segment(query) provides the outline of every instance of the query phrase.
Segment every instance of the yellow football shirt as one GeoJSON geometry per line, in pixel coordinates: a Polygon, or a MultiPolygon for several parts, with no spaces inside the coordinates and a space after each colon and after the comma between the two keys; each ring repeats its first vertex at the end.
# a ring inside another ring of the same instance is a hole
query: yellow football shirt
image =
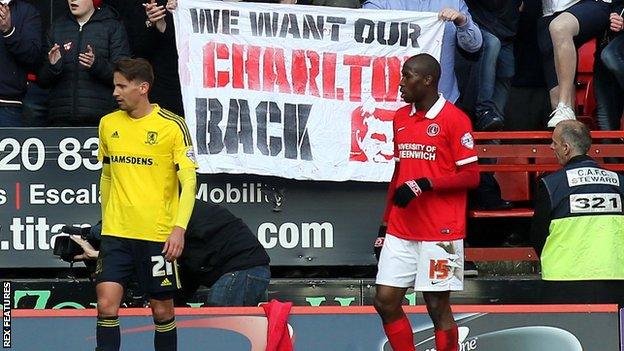
{"type": "Polygon", "coordinates": [[[165,242],[175,224],[179,201],[179,184],[176,172],[181,169],[197,167],[189,131],[183,118],[153,104],[154,108],[150,114],[139,119],[132,118],[124,111],[119,110],[102,117],[99,127],[99,161],[110,163],[111,181],[109,196],[104,213],[102,234],[119,237],[160,242],[165,242]]]}

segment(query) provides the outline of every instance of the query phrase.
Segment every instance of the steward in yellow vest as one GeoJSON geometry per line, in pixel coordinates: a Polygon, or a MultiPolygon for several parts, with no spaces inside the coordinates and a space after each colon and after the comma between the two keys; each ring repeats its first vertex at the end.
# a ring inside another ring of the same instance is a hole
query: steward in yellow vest
{"type": "Polygon", "coordinates": [[[531,239],[536,250],[541,259],[542,279],[556,281],[579,280],[615,280],[624,279],[624,215],[622,201],[624,194],[624,176],[603,168],[587,154],[591,145],[591,136],[586,126],[579,121],[560,121],[553,133],[551,147],[563,168],[541,179],[539,184],[531,230],[531,239]]]}

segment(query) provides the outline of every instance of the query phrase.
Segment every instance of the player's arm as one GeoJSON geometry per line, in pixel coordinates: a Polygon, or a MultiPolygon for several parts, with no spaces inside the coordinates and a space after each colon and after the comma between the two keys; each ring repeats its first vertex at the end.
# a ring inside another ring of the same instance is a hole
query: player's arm
{"type": "Polygon", "coordinates": [[[104,215],[106,207],[108,203],[111,185],[111,179],[110,158],[107,147],[106,140],[106,133],[102,132],[105,128],[103,124],[104,119],[102,119],[99,126],[98,131],[99,138],[98,159],[102,164],[102,171],[100,179],[100,186],[101,206],[102,218],[106,218],[104,215]]]}
{"type": "Polygon", "coordinates": [[[186,229],[193,210],[195,198],[196,184],[196,175],[195,168],[186,168],[178,171],[177,174],[179,182],[181,185],[181,190],[179,202],[177,218],[175,224],[178,227],[186,229]]]}
{"type": "Polygon", "coordinates": [[[480,179],[478,165],[476,161],[457,167],[457,173],[450,175],[433,178],[429,180],[431,184],[431,190],[438,191],[451,191],[472,189],[477,187],[480,179]]]}
{"type": "Polygon", "coordinates": [[[386,205],[383,216],[382,222],[382,226],[388,225],[387,224],[393,204],[393,200],[395,193],[396,189],[396,185],[399,172],[400,162],[399,164],[398,159],[395,163],[395,167],[392,178],[389,185],[386,198],[386,205]]]}
{"type": "Polygon", "coordinates": [[[108,203],[110,191],[111,183],[111,179],[110,162],[107,156],[103,161],[101,177],[100,178],[100,191],[102,211],[102,218],[105,218],[104,212],[108,203]]]}
{"type": "Polygon", "coordinates": [[[196,185],[196,175],[195,168],[184,168],[177,172],[178,179],[181,186],[181,190],[178,207],[178,211],[175,224],[170,235],[165,244],[163,251],[167,260],[172,261],[180,257],[184,248],[184,236],[194,205],[196,185]]]}
{"type": "Polygon", "coordinates": [[[394,204],[393,199],[395,195],[397,180],[399,174],[400,160],[398,156],[396,141],[394,144],[394,155],[395,165],[393,173],[388,189],[386,199],[386,204],[381,225],[380,225],[376,239],[374,243],[374,250],[377,260],[379,260],[380,255],[385,239],[387,228],[387,224],[389,219],[390,213],[394,204]]]}
{"type": "Polygon", "coordinates": [[[432,178],[426,178],[424,177],[413,180],[407,180],[404,184],[397,188],[394,198],[394,202],[400,207],[406,207],[411,200],[419,196],[424,192],[431,191],[455,191],[476,188],[480,180],[477,161],[465,165],[459,166],[455,174],[432,178]]]}
{"type": "MultiPolygon", "coordinates": [[[[393,174],[388,189],[386,199],[386,206],[384,212],[381,226],[379,232],[381,234],[383,230],[383,236],[385,236],[385,231],[390,214],[391,211],[394,204],[393,200],[396,192],[397,186],[397,180],[399,176],[400,168],[400,159],[397,146],[396,139],[393,142],[393,150],[394,160],[395,164],[393,174]]],[[[396,126],[393,120],[393,132],[396,136],[396,126]]]]}
{"type": "Polygon", "coordinates": [[[381,225],[380,225],[377,236],[374,243],[374,253],[378,261],[384,243],[387,230],[387,225],[390,214],[393,204],[393,199],[395,192],[397,179],[399,172],[399,164],[398,160],[395,164],[395,168],[388,190],[386,198],[386,205],[381,225]]]}
{"type": "Polygon", "coordinates": [[[431,190],[438,191],[458,191],[476,188],[479,183],[478,157],[475,148],[475,144],[469,118],[462,113],[452,125],[448,127],[448,147],[455,163],[456,167],[456,172],[429,179],[431,186],[431,190]]]}
{"type": "Polygon", "coordinates": [[[196,176],[195,169],[198,167],[196,162],[189,132],[187,127],[183,120],[179,120],[178,125],[180,128],[175,138],[172,152],[173,154],[173,161],[176,167],[178,179],[181,186],[181,190],[175,224],[163,248],[163,253],[168,261],[172,261],[180,257],[184,247],[184,234],[193,209],[195,197],[196,185],[196,176]]]}

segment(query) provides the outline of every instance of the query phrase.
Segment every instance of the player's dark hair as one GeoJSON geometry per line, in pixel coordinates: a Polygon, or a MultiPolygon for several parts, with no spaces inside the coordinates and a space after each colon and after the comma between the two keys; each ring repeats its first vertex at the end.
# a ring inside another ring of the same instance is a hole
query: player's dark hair
{"type": "Polygon", "coordinates": [[[411,57],[406,61],[405,65],[411,70],[415,70],[424,75],[430,75],[436,83],[439,81],[441,74],[441,67],[438,61],[433,56],[426,53],[422,53],[411,57]]]}
{"type": "Polygon", "coordinates": [[[115,63],[114,72],[119,73],[129,81],[147,82],[151,88],[153,84],[154,80],[154,76],[153,69],[151,65],[146,59],[140,58],[132,59],[128,58],[124,58],[119,60],[115,63]]]}

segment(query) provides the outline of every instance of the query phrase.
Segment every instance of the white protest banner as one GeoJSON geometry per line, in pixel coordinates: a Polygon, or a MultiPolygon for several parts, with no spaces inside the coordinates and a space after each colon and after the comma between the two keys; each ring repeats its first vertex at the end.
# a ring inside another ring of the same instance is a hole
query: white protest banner
{"type": "Polygon", "coordinates": [[[435,13],[357,10],[326,7],[244,3],[197,0],[181,0],[174,16],[179,57],[180,77],[187,123],[193,137],[201,173],[246,173],[300,179],[342,181],[388,181],[393,171],[392,120],[394,111],[405,103],[400,100],[398,88],[402,64],[409,57],[422,52],[428,53],[439,59],[444,26],[435,13]]]}

